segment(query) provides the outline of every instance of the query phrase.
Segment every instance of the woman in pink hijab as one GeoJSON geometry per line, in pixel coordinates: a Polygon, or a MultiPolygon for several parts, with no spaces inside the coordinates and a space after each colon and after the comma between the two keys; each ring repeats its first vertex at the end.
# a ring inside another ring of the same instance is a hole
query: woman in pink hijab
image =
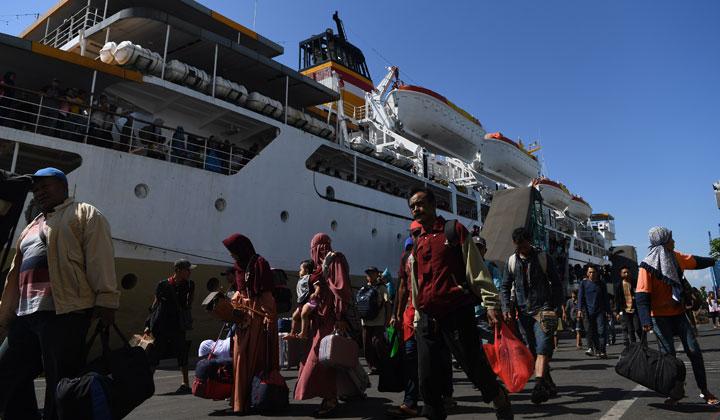
{"type": "Polygon", "coordinates": [[[272,272],[268,263],[263,257],[257,254],[251,242],[247,237],[236,233],[225,239],[223,243],[235,261],[236,285],[237,291],[233,297],[233,304],[245,306],[245,321],[236,325],[233,352],[234,386],[231,412],[238,414],[246,414],[250,407],[251,382],[254,376],[267,368],[273,370],[278,368],[277,316],[274,298],[272,294],[273,286],[272,272]]]}
{"type": "Polygon", "coordinates": [[[310,279],[311,284],[320,281],[322,285],[319,305],[312,315],[310,334],[313,340],[311,349],[305,362],[300,369],[294,396],[296,400],[304,400],[319,397],[323,398],[320,408],[314,413],[316,417],[328,417],[338,407],[336,377],[336,369],[319,364],[319,349],[322,338],[333,333],[336,329],[343,332],[348,330],[347,315],[348,310],[352,304],[352,298],[348,262],[342,253],[332,252],[330,237],[323,233],[317,233],[312,239],[310,249],[311,257],[317,267],[310,279]]]}

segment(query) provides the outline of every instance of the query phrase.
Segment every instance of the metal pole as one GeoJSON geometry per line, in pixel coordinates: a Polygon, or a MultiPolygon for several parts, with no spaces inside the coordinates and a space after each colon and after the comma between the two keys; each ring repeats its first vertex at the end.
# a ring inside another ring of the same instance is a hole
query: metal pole
{"type": "Polygon", "coordinates": [[[207,169],[206,166],[208,144],[208,140],[206,137],[204,140],[204,152],[202,158],[202,167],[203,169],[207,169]]]}
{"type": "Polygon", "coordinates": [[[19,142],[15,142],[14,145],[13,155],[11,165],[10,172],[14,173],[16,169],[17,161],[19,153],[19,142]]]}
{"type": "Polygon", "coordinates": [[[214,54],[213,75],[212,96],[214,99],[215,95],[216,84],[217,74],[217,69],[218,49],[218,44],[215,44],[214,54]]]}
{"type": "Polygon", "coordinates": [[[103,21],[106,17],[107,10],[108,6],[108,0],[105,0],[103,14],[103,21]]]}
{"type": "Polygon", "coordinates": [[[97,70],[94,70],[92,80],[90,94],[89,109],[86,126],[85,130],[84,143],[87,143],[87,140],[89,132],[89,128],[91,117],[93,110],[92,108],[94,99],[95,88],[96,84],[97,70]]]}
{"type": "Polygon", "coordinates": [[[287,124],[287,109],[288,105],[289,87],[289,77],[290,76],[286,75],[285,82],[285,99],[284,118],[284,122],[286,126],[287,124]]]}
{"type": "Polygon", "coordinates": [[[238,44],[240,44],[241,34],[241,32],[238,32],[237,41],[238,44]]]}
{"type": "Polygon", "coordinates": [[[42,110],[44,95],[41,95],[40,98],[38,112],[36,119],[35,126],[35,131],[33,131],[37,134],[40,117],[42,110]]]}
{"type": "Polygon", "coordinates": [[[105,41],[106,44],[109,41],[110,27],[108,26],[106,30],[105,41]]]}
{"type": "Polygon", "coordinates": [[[80,29],[79,34],[80,54],[82,56],[84,56],[86,48],[85,43],[85,33],[84,29],[80,29]]]}
{"type": "Polygon", "coordinates": [[[50,22],[50,18],[49,16],[46,20],[45,34],[44,37],[46,38],[48,35],[50,22]]]}
{"type": "Polygon", "coordinates": [[[356,183],[357,183],[357,155],[353,155],[353,182],[356,183]]]}
{"type": "Polygon", "coordinates": [[[165,67],[167,62],[167,52],[169,40],[170,32],[170,25],[168,24],[166,28],[166,33],[164,46],[163,59],[163,65],[161,71],[161,79],[164,80],[165,67]]]}
{"type": "Polygon", "coordinates": [[[229,176],[232,172],[232,168],[233,150],[234,146],[232,144],[230,147],[228,161],[228,174],[229,176]]]}

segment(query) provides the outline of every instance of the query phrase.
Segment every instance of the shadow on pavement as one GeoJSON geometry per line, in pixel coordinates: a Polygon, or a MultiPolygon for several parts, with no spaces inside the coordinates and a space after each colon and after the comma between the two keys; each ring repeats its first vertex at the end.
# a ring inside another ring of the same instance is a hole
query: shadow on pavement
{"type": "Polygon", "coordinates": [[[682,403],[675,406],[669,406],[665,404],[661,403],[653,403],[647,404],[648,406],[665,411],[671,412],[682,413],[720,413],[720,409],[712,407],[706,404],[702,403],[682,403]]]}

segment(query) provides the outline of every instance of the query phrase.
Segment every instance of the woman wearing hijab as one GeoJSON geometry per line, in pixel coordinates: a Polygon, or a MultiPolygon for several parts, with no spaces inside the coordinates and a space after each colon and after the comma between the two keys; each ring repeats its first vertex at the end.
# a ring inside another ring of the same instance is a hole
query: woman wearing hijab
{"type": "MultiPolygon", "coordinates": [[[[650,245],[648,255],[640,264],[636,294],[636,301],[641,324],[645,332],[653,330],[660,345],[660,349],[663,353],[675,355],[674,336],[679,336],[685,352],[690,360],[697,385],[701,392],[700,397],[712,406],[720,406],[720,402],[708,389],[703,356],[694,332],[685,313],[688,294],[685,290],[690,286],[684,288],[683,271],[689,269],[702,269],[713,266],[715,261],[711,258],[682,254],[674,249],[675,242],[672,237],[672,231],[664,227],[652,227],[649,232],[650,245]]],[[[671,405],[677,404],[678,400],[669,397],[664,403],[671,405]]]]}
{"type": "Polygon", "coordinates": [[[312,285],[319,280],[322,284],[318,307],[312,315],[310,334],[313,339],[311,349],[305,362],[300,369],[294,395],[295,400],[303,400],[319,397],[323,398],[320,408],[313,414],[317,417],[329,417],[338,407],[336,377],[336,370],[332,368],[319,363],[319,349],[322,338],[331,334],[336,330],[343,332],[348,330],[349,322],[355,325],[356,321],[351,319],[352,293],[351,295],[349,270],[347,261],[342,253],[332,252],[331,241],[330,237],[323,233],[318,233],[313,237],[310,248],[311,258],[316,265],[316,269],[309,280],[312,285]]]}
{"type": "Polygon", "coordinates": [[[223,243],[235,261],[236,284],[237,290],[232,299],[234,306],[244,313],[244,320],[237,325],[234,339],[233,358],[234,386],[232,405],[232,412],[239,414],[247,413],[250,407],[251,382],[254,376],[267,368],[274,370],[278,368],[277,318],[275,303],[272,293],[273,285],[272,273],[268,262],[261,256],[257,254],[251,242],[247,237],[236,233],[225,239],[223,243]]]}

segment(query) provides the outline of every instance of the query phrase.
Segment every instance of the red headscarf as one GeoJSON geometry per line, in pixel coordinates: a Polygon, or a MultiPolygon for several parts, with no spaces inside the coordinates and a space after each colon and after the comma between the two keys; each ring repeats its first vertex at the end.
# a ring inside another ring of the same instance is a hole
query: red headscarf
{"type": "Polygon", "coordinates": [[[310,249],[310,253],[312,261],[314,262],[316,266],[321,268],[324,257],[332,250],[331,243],[331,238],[327,234],[323,233],[318,233],[311,239],[310,249]]]}
{"type": "Polygon", "coordinates": [[[248,295],[252,296],[256,296],[266,291],[271,291],[274,286],[272,274],[269,264],[264,258],[256,253],[253,245],[250,239],[240,234],[236,233],[223,240],[223,244],[229,251],[235,255],[236,260],[234,265],[236,276],[236,286],[238,291],[247,291],[248,295]],[[239,264],[241,263],[246,265],[243,267],[239,264]]]}

